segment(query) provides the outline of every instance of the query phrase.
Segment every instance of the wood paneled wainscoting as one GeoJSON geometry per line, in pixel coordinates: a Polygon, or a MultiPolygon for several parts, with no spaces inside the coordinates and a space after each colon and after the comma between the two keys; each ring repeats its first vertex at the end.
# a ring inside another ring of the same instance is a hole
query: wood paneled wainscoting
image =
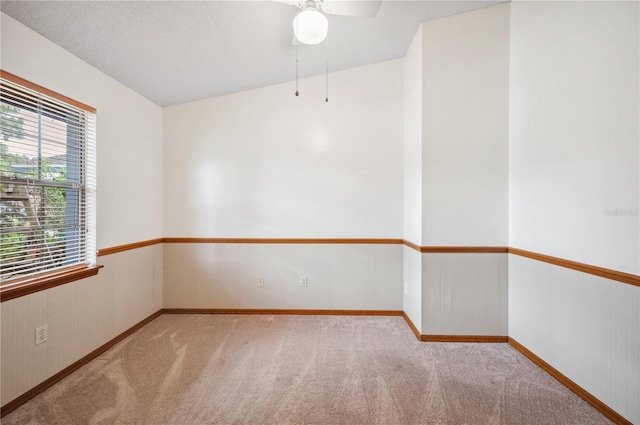
{"type": "MultiPolygon", "coordinates": [[[[91,315],[104,325],[98,336],[88,337],[95,331],[92,326],[80,325],[79,336],[87,333],[87,338],[69,335],[51,336],[50,345],[64,344],[67,337],[79,340],[79,346],[59,358],[63,359],[46,370],[26,375],[22,379],[9,368],[26,369],[41,357],[27,347],[28,343],[21,342],[3,358],[3,391],[9,399],[3,399],[2,415],[6,414],[162,314],[310,314],[403,316],[416,338],[426,342],[465,342],[508,343],[537,364],[616,423],[630,423],[634,407],[625,401],[637,396],[637,388],[632,388],[628,396],[621,395],[614,400],[602,395],[608,384],[606,378],[594,383],[582,376],[591,372],[569,370],[555,359],[545,359],[546,347],[533,344],[527,329],[527,311],[513,312],[530,284],[521,282],[521,264],[510,260],[509,293],[509,335],[421,334],[403,309],[401,300],[402,252],[398,249],[402,244],[422,254],[510,254],[525,261],[552,266],[556,274],[569,273],[576,285],[583,281],[587,291],[598,292],[600,286],[622,285],[626,298],[638,297],[639,276],[587,265],[513,248],[499,247],[424,247],[399,239],[294,239],[158,238],[99,250],[98,255],[105,267],[99,276],[12,300],[22,304],[18,309],[10,303],[3,304],[3,340],[23,332],[16,323],[49,321],[50,330],[68,320],[59,297],[79,297],[93,299],[94,311],[77,312],[81,303],[70,309],[73,316],[91,315]],[[169,282],[184,273],[187,279],[203,279],[198,273],[206,272],[211,279],[202,281],[225,293],[224,304],[216,304],[215,293],[200,294],[191,283],[169,282]],[[247,300],[233,298],[243,293],[228,287],[239,284],[244,278],[249,282],[245,289],[262,296],[247,300]],[[293,288],[283,299],[272,298],[279,291],[269,291],[281,278],[293,288]],[[343,288],[320,288],[314,293],[314,286],[344,274],[348,278],[342,281],[343,288]],[[174,262],[183,260],[186,255],[210,268],[198,270],[192,262],[173,270],[174,262]],[[359,278],[373,286],[345,286],[353,291],[344,293],[344,283],[359,278]],[[113,326],[115,303],[127,313],[113,326]],[[191,306],[179,294],[184,290],[199,299],[191,306]],[[33,309],[56,312],[47,317],[38,316],[33,309]],[[302,274],[308,278],[308,287],[301,287],[299,279],[302,274]],[[135,308],[136,300],[145,300],[146,308],[135,308]],[[264,287],[257,287],[257,277],[264,278],[264,287]],[[395,284],[385,287],[384,280],[396,280],[395,284]],[[381,258],[394,264],[381,265],[381,258]],[[300,296],[310,289],[311,297],[300,296]],[[118,292],[125,297],[116,302],[118,292]],[[124,285],[120,291],[112,285],[124,285]],[[582,276],[594,276],[594,281],[582,276]],[[319,300],[327,304],[313,304],[319,300]],[[245,270],[239,273],[234,267],[245,270]]],[[[633,347],[637,342],[620,342],[620,334],[611,336],[609,341],[624,359],[626,347],[633,347]]],[[[631,369],[628,379],[635,379],[639,372],[631,369]]],[[[581,340],[578,335],[571,338],[580,345],[581,340]]],[[[634,308],[631,304],[622,311],[634,308]]],[[[610,325],[615,326],[615,316],[610,325]]],[[[602,312],[594,311],[596,317],[602,312]]]]}

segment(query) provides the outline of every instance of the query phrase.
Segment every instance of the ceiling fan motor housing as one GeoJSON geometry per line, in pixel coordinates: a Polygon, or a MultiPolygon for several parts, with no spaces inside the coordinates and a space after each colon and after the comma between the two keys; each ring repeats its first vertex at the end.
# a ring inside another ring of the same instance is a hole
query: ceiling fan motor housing
{"type": "Polygon", "coordinates": [[[304,10],[311,8],[317,10],[321,10],[324,5],[324,0],[299,0],[297,4],[298,7],[304,10]]]}

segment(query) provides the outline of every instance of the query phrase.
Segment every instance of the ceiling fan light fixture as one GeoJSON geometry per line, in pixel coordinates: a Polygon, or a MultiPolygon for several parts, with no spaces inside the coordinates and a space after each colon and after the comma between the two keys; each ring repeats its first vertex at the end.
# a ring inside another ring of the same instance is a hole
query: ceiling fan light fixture
{"type": "Polygon", "coordinates": [[[328,30],[328,21],[325,15],[313,8],[306,8],[299,13],[294,19],[293,24],[294,32],[296,37],[301,43],[311,45],[321,43],[326,38],[328,30]]]}

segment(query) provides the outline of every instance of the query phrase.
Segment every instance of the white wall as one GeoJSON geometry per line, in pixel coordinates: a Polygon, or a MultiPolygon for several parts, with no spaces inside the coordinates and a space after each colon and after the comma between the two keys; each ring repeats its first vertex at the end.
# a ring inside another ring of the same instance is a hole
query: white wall
{"type": "Polygon", "coordinates": [[[422,254],[410,247],[404,246],[403,249],[403,310],[410,319],[419,332],[422,333],[423,302],[422,273],[422,254]]]}
{"type": "Polygon", "coordinates": [[[510,246],[635,274],[640,274],[639,201],[639,64],[638,2],[518,2],[512,13],[511,52],[510,147],[510,246]],[[622,216],[607,215],[605,210],[631,210],[632,215],[622,216]]]}
{"type": "Polygon", "coordinates": [[[633,286],[518,256],[511,255],[509,261],[509,335],[566,376],[633,423],[640,423],[640,318],[640,287],[633,286]]]}
{"type": "MultiPolygon", "coordinates": [[[[422,244],[438,246],[506,246],[508,226],[508,181],[509,3],[423,23],[422,31],[422,244]]],[[[425,334],[507,336],[507,254],[465,253],[423,253],[421,265],[422,289],[422,318],[421,331],[425,334]]]]}
{"type": "Polygon", "coordinates": [[[508,255],[501,253],[428,253],[422,255],[423,298],[422,303],[422,333],[433,335],[461,335],[504,336],[508,335],[508,255]]]}
{"type": "Polygon", "coordinates": [[[162,109],[21,24],[6,14],[2,14],[1,67],[6,71],[93,107],[97,109],[98,200],[97,223],[97,247],[102,248],[155,238],[162,236],[162,186],[163,180],[162,165],[162,109]]]}
{"type": "Polygon", "coordinates": [[[294,97],[295,86],[292,82],[167,108],[164,112],[164,160],[165,181],[164,224],[165,236],[228,237],[369,237],[398,238],[402,233],[402,140],[403,136],[402,61],[397,60],[329,74],[330,100],[324,103],[324,76],[299,81],[300,97],[294,97]]]}
{"type": "MultiPolygon", "coordinates": [[[[106,247],[163,236],[226,237],[400,237],[425,245],[507,245],[525,249],[637,274],[640,270],[639,190],[638,101],[638,3],[516,2],[426,23],[404,59],[331,74],[331,102],[324,104],[324,78],[302,80],[298,99],[290,83],[169,108],[159,108],[2,13],[2,69],[98,108],[98,247],[106,247]],[[605,215],[605,210],[631,211],[630,215],[605,215]]],[[[504,334],[506,323],[506,254],[424,254],[400,245],[332,245],[164,244],[99,258],[105,266],[99,276],[2,303],[2,405],[8,402],[163,306],[197,308],[405,309],[423,334],[504,334]],[[34,327],[49,322],[50,341],[37,347],[32,344],[34,327]],[[307,289],[298,286],[301,274],[310,277],[307,289]],[[257,277],[265,277],[265,288],[257,288],[257,277]],[[403,276],[409,290],[402,296],[403,276]]],[[[638,406],[640,374],[640,288],[511,255],[509,259],[508,334],[633,422],[640,422],[638,406]]]]}
{"type": "MultiPolygon", "coordinates": [[[[404,58],[404,106],[403,185],[404,193],[403,216],[403,239],[418,245],[422,245],[422,104],[423,100],[422,91],[422,26],[419,27],[404,58]]],[[[418,251],[405,246],[403,250],[403,309],[416,327],[421,333],[422,317],[422,268],[421,255],[418,251]]]]}
{"type": "MultiPolygon", "coordinates": [[[[403,119],[402,60],[396,60],[330,74],[331,99],[324,103],[324,76],[300,80],[300,97],[295,97],[293,82],[167,108],[164,112],[164,157],[165,183],[164,222],[165,236],[187,237],[310,238],[399,238],[402,232],[403,172],[403,119]]],[[[165,306],[211,308],[374,309],[397,310],[402,309],[402,249],[400,245],[283,245],[167,244],[165,248],[165,306]],[[309,288],[300,288],[300,275],[309,277],[309,288]],[[257,277],[265,277],[265,288],[257,288],[257,277]]]]}
{"type": "MultiPolygon", "coordinates": [[[[638,201],[639,197],[639,6],[638,2],[513,2],[511,8],[510,143],[510,246],[635,274],[639,271],[638,201]],[[606,215],[606,209],[631,210],[631,215],[606,215]]],[[[632,422],[640,424],[640,288],[512,255],[509,260],[509,335],[632,422]]]]}
{"type": "Polygon", "coordinates": [[[163,250],[160,244],[136,250],[124,252],[99,258],[99,263],[105,265],[97,276],[63,285],[22,297],[3,302],[1,306],[2,361],[1,404],[4,405],[86,355],[162,308],[163,250]],[[38,346],[34,345],[35,328],[48,323],[48,340],[38,346]]]}
{"type": "Polygon", "coordinates": [[[167,243],[164,249],[165,266],[164,307],[169,308],[225,308],[258,309],[402,310],[402,245],[312,244],[237,244],[167,243]],[[307,276],[308,287],[300,287],[301,276],[307,276]],[[264,278],[264,287],[258,287],[258,277],[264,278]]]}
{"type": "Polygon", "coordinates": [[[426,245],[481,246],[507,246],[508,197],[509,35],[509,4],[502,4],[467,13],[427,22],[423,26],[423,117],[423,146],[422,243],[426,245]]]}
{"type": "MultiPolygon", "coordinates": [[[[98,179],[97,246],[103,248],[162,236],[162,110],[158,107],[6,15],[1,14],[1,39],[2,69],[6,71],[96,108],[97,112],[98,179]]],[[[98,276],[1,303],[2,335],[2,405],[43,381],[162,307],[162,247],[156,246],[97,259],[105,266],[98,276]],[[35,347],[34,342],[35,326],[49,324],[49,341],[35,347]]]]}
{"type": "Polygon", "coordinates": [[[423,145],[423,38],[422,25],[420,26],[414,37],[404,58],[404,158],[403,165],[404,179],[403,238],[418,245],[422,245],[422,199],[423,161],[422,157],[423,145]]]}

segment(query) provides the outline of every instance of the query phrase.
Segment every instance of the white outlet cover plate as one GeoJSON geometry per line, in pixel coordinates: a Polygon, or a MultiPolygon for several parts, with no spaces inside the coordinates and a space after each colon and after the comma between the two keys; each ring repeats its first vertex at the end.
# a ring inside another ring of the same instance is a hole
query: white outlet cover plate
{"type": "Polygon", "coordinates": [[[48,338],[48,324],[46,324],[36,328],[35,339],[35,344],[37,345],[45,342],[48,338]]]}

